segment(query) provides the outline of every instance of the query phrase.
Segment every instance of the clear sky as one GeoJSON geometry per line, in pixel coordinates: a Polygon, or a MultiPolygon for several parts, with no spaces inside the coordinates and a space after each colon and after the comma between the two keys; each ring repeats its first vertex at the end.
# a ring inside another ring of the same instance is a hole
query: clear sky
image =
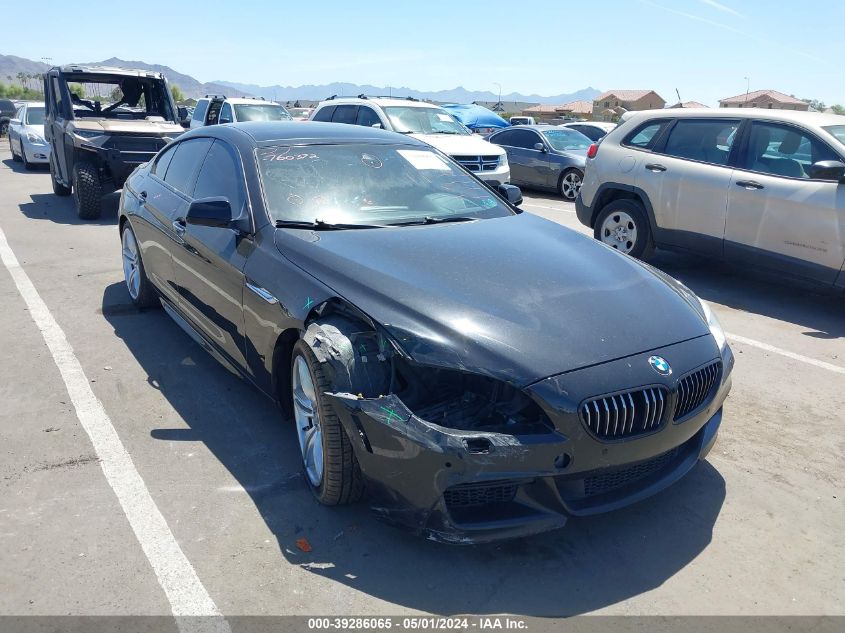
{"type": "Polygon", "coordinates": [[[669,102],[676,101],[676,87],[684,99],[715,105],[719,98],[745,93],[747,76],[752,90],[766,88],[845,105],[845,0],[622,0],[521,2],[517,1],[367,0],[241,0],[199,3],[174,0],[113,1],[83,4],[40,0],[22,14],[20,28],[15,28],[15,3],[4,13],[0,52],[35,59],[52,58],[52,62],[98,61],[112,56],[167,65],[202,81],[225,80],[266,85],[326,84],[333,81],[409,87],[426,91],[461,86],[470,89],[510,92],[560,94],[591,86],[601,89],[655,89],[669,102]],[[64,18],[59,7],[78,6],[64,18]]]}

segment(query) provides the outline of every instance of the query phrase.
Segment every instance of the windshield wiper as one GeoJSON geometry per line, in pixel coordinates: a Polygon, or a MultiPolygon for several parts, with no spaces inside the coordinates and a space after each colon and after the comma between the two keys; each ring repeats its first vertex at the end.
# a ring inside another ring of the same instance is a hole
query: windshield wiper
{"type": "Polygon", "coordinates": [[[435,134],[440,134],[459,135],[463,135],[462,133],[457,131],[443,130],[436,130],[438,131],[433,131],[430,133],[435,134]]]}
{"type": "Polygon", "coordinates": [[[317,219],[313,221],[278,220],[274,223],[276,228],[295,228],[317,230],[335,230],[364,229],[385,228],[389,225],[361,224],[332,223],[317,219]]]}
{"type": "Polygon", "coordinates": [[[425,216],[425,218],[393,223],[390,223],[390,226],[401,226],[424,225],[459,222],[468,222],[477,220],[480,218],[473,217],[455,216],[439,217],[425,216]]]}

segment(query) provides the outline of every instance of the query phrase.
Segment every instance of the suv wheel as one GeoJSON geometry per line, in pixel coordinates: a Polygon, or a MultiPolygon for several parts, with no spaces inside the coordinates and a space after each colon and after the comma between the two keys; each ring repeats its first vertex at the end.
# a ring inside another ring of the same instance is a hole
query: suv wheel
{"type": "Polygon", "coordinates": [[[73,170],[73,193],[77,208],[78,216],[82,219],[96,219],[100,217],[101,211],[102,186],[98,170],[92,163],[85,161],[77,161],[73,170]]]}
{"type": "Polygon", "coordinates": [[[574,201],[579,193],[583,179],[583,174],[580,170],[572,168],[565,171],[561,176],[559,184],[559,192],[562,197],[568,201],[574,201]]]}
{"type": "Polygon", "coordinates": [[[643,258],[652,250],[650,229],[644,209],[639,202],[628,199],[620,199],[612,201],[606,205],[599,214],[594,227],[594,237],[617,250],[636,258],[643,258]]]}
{"type": "Polygon", "coordinates": [[[60,183],[56,178],[54,165],[52,156],[50,156],[49,162],[49,166],[53,191],[55,195],[64,197],[71,195],[71,189],[60,183]]]}

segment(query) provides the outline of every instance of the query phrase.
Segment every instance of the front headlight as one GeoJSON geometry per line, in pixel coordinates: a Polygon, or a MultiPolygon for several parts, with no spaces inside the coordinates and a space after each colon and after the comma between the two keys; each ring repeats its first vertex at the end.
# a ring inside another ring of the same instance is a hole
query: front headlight
{"type": "Polygon", "coordinates": [[[702,307],[710,331],[718,345],[720,352],[724,352],[727,343],[726,336],[718,319],[710,307],[706,302],[699,298],[699,301],[702,307]]]}
{"type": "Polygon", "coordinates": [[[30,143],[37,144],[45,144],[45,141],[38,135],[34,133],[28,133],[27,135],[27,139],[30,143]]]}
{"type": "Polygon", "coordinates": [[[98,137],[103,135],[103,132],[101,132],[90,130],[74,129],[73,134],[81,138],[89,139],[98,137]]]}
{"type": "Polygon", "coordinates": [[[508,160],[507,154],[505,153],[500,156],[500,162],[499,160],[500,167],[506,167],[509,165],[508,160]]]}

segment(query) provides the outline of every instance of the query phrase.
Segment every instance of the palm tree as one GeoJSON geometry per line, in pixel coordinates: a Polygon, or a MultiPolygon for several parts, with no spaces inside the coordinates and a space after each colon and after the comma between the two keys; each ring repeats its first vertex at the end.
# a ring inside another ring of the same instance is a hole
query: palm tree
{"type": "Polygon", "coordinates": [[[19,81],[20,81],[21,85],[21,86],[25,88],[25,82],[26,74],[22,72],[18,72],[16,76],[19,81]]]}

